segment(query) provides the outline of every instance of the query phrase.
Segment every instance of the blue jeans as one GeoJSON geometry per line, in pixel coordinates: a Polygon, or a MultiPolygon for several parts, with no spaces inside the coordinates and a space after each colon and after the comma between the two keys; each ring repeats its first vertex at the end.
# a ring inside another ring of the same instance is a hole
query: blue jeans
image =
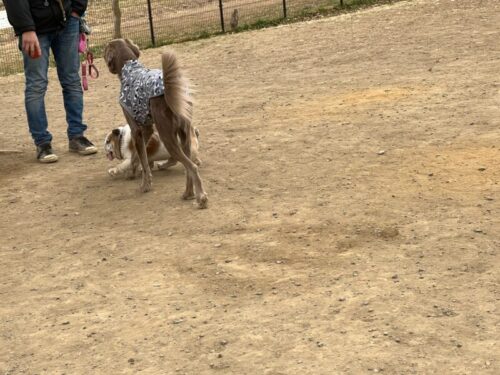
{"type": "Polygon", "coordinates": [[[78,50],[79,36],[79,19],[72,16],[67,20],[65,28],[57,32],[38,35],[42,55],[37,59],[33,59],[23,52],[25,77],[26,81],[25,94],[25,104],[29,129],[36,146],[51,142],[52,136],[48,130],[48,124],[45,106],[45,95],[47,90],[48,80],[49,53],[51,49],[56,63],[58,77],[62,87],[64,106],[66,114],[67,134],[69,139],[82,135],[88,127],[82,122],[83,108],[83,94],[79,72],[80,68],[80,62],[78,50]]]}

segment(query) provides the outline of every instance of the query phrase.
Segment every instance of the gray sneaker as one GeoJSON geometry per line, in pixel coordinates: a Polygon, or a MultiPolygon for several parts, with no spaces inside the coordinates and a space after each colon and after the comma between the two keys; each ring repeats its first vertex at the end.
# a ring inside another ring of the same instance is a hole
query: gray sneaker
{"type": "Polygon", "coordinates": [[[77,136],[79,137],[72,138],[69,142],[69,151],[78,153],[81,155],[88,155],[97,153],[97,147],[85,137],[83,136],[77,136]]]}
{"type": "Polygon", "coordinates": [[[57,161],[58,159],[57,155],[54,154],[52,150],[51,145],[50,143],[47,143],[37,146],[37,158],[40,163],[52,163],[57,161]]]}

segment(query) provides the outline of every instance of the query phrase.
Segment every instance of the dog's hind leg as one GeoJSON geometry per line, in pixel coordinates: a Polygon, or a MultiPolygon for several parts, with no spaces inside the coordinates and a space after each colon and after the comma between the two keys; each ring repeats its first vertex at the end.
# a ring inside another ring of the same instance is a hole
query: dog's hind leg
{"type": "Polygon", "coordinates": [[[208,204],[208,198],[203,186],[201,178],[198,171],[198,167],[183,151],[179,143],[178,137],[179,123],[170,109],[162,102],[157,99],[152,99],[151,102],[152,113],[160,138],[166,147],[172,158],[182,163],[186,170],[186,190],[182,197],[186,199],[192,196],[194,186],[194,192],[199,208],[206,208],[208,204]]]}
{"type": "MultiPolygon", "coordinates": [[[[189,124],[183,123],[181,121],[179,129],[179,138],[182,150],[187,157],[192,160],[191,144],[190,139],[188,134],[186,134],[186,130],[189,128],[189,124]]],[[[183,199],[195,199],[194,188],[194,184],[193,179],[190,173],[187,173],[186,178],[186,190],[183,195],[183,199]]]]}
{"type": "Polygon", "coordinates": [[[140,127],[130,115],[124,110],[124,114],[131,129],[131,133],[139,160],[142,168],[142,180],[140,188],[140,191],[144,193],[150,191],[152,187],[152,175],[150,167],[148,161],[146,150],[146,143],[150,136],[152,131],[151,126],[149,130],[148,127],[140,127]],[[144,136],[148,136],[147,140],[144,136]]]}

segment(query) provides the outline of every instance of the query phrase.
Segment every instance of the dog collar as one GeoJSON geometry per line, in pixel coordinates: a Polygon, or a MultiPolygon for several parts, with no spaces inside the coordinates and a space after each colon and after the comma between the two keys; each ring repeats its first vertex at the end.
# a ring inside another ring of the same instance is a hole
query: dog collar
{"type": "Polygon", "coordinates": [[[122,146],[123,137],[123,133],[121,130],[118,139],[119,146],[117,152],[118,150],[119,156],[119,158],[117,154],[117,156],[119,160],[123,160],[123,155],[121,150],[122,146]]]}

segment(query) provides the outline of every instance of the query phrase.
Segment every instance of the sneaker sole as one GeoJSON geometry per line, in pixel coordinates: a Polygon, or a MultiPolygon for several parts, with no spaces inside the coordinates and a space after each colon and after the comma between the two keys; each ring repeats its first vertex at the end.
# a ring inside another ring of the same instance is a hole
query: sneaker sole
{"type": "Polygon", "coordinates": [[[81,150],[69,149],[70,152],[77,153],[81,155],[89,155],[97,153],[97,151],[98,151],[96,147],[91,147],[84,150],[81,150]]]}
{"type": "Polygon", "coordinates": [[[39,162],[44,164],[53,163],[58,161],[58,157],[55,155],[50,155],[38,160],[39,162]]]}

